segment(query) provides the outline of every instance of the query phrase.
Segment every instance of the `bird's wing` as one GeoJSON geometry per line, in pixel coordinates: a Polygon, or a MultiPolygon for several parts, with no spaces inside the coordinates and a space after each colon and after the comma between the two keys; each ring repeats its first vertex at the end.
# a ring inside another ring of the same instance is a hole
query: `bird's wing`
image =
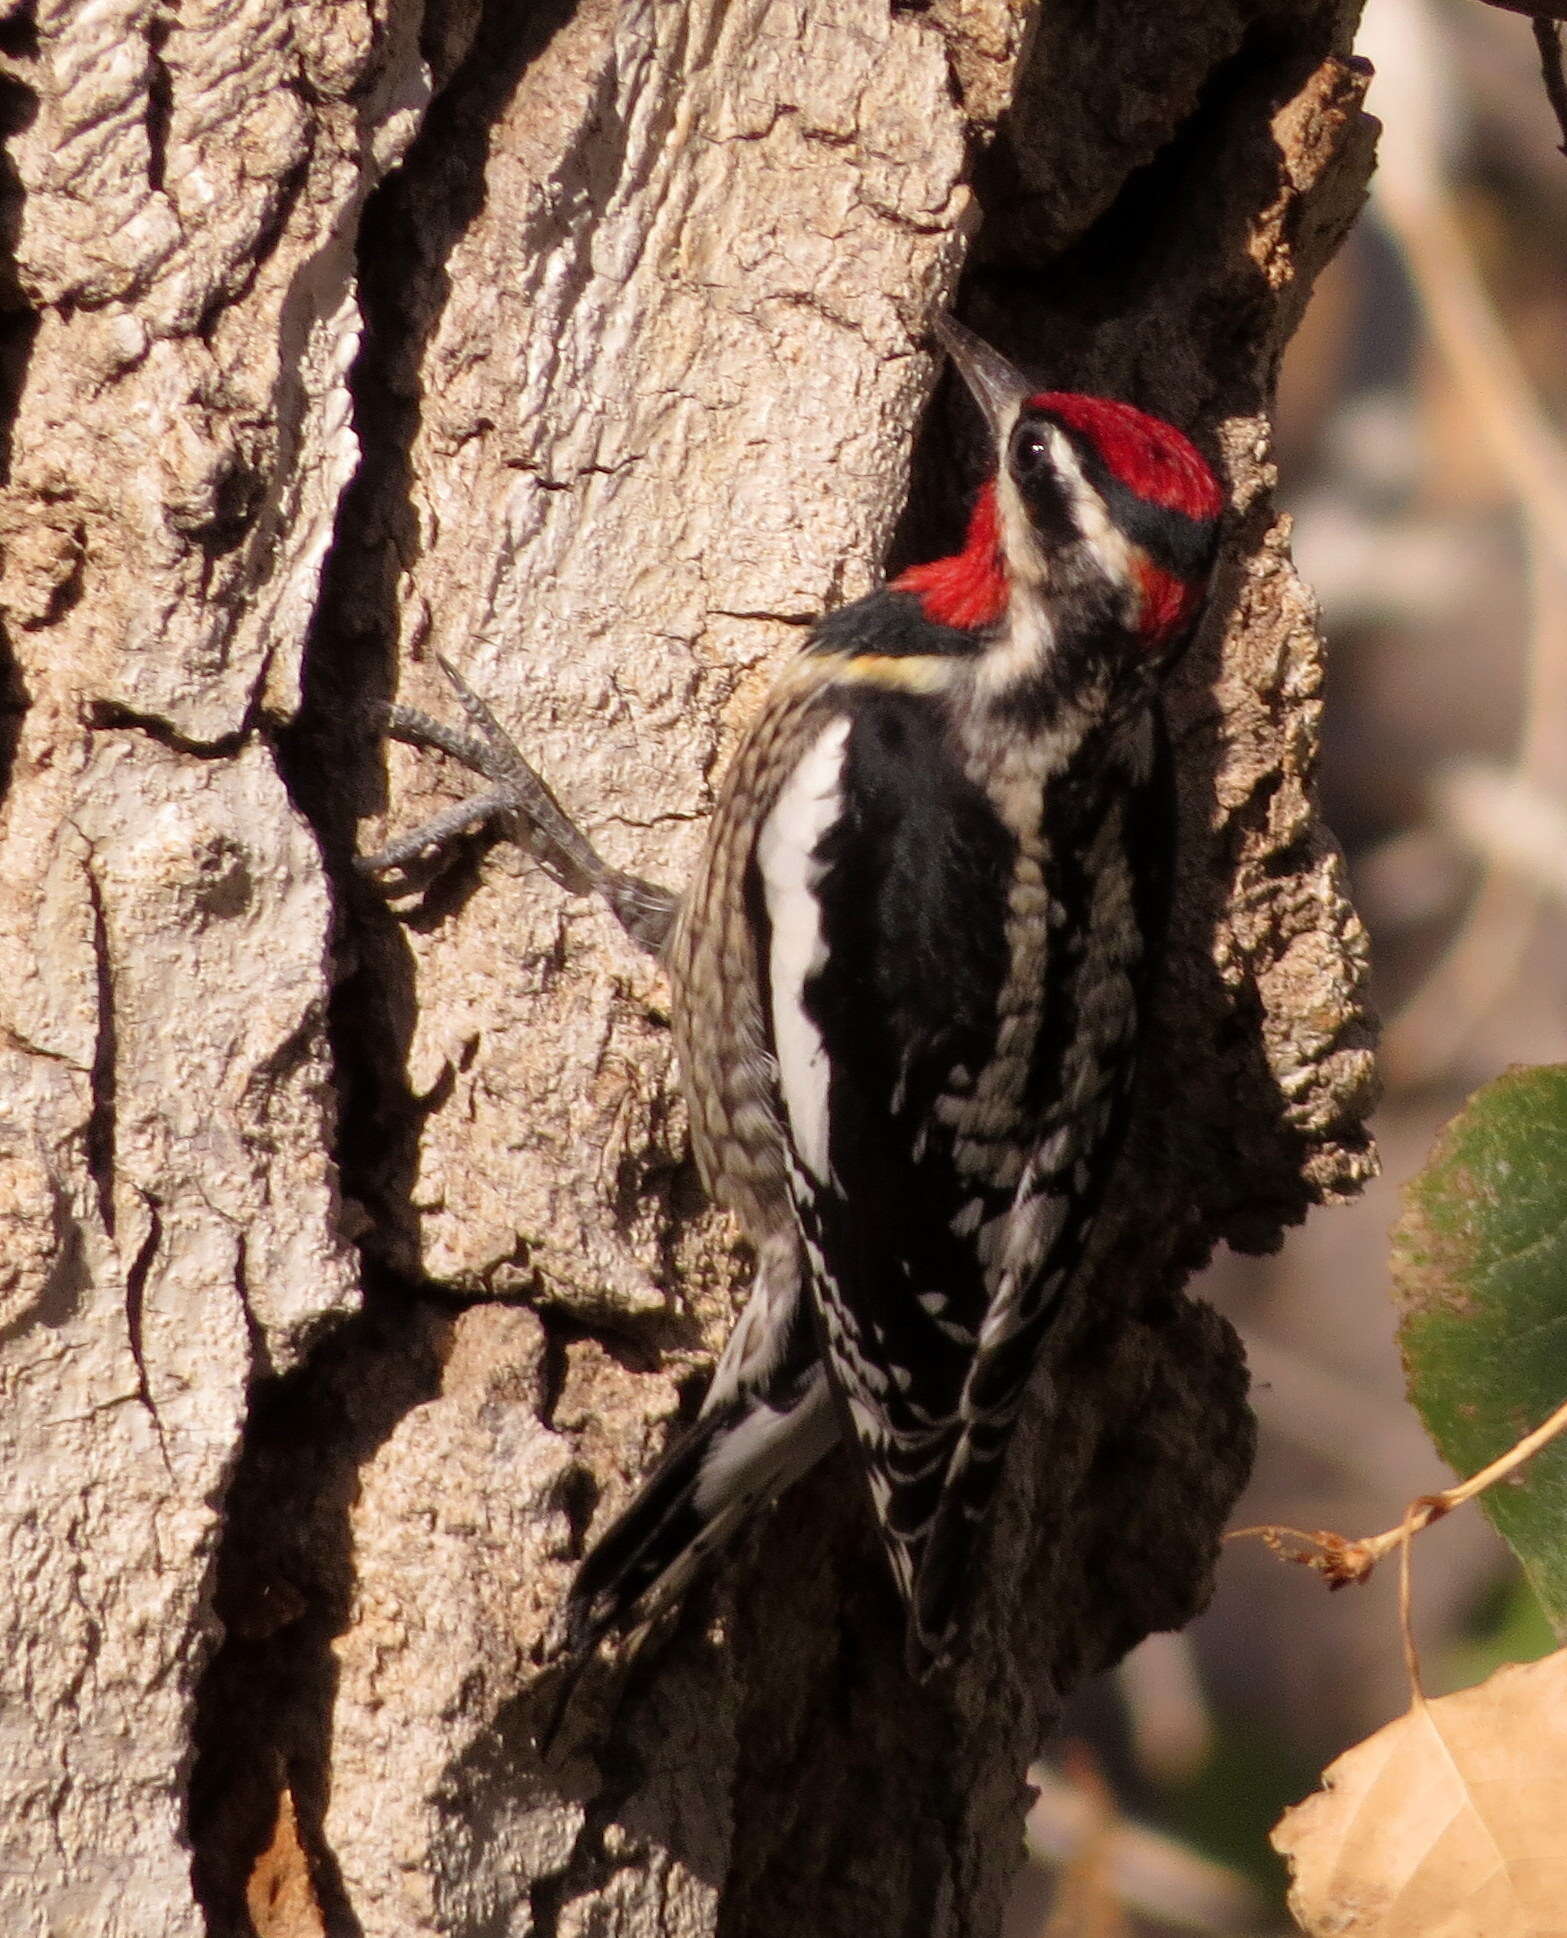
{"type": "Polygon", "coordinates": [[[1045,1323],[1084,1245],[1129,1064],[1140,962],[1119,958],[1143,931],[1116,909],[1113,848],[1125,835],[1115,789],[1088,818],[1106,851],[1069,866],[1013,832],[944,741],[941,721],[909,691],[867,683],[844,693],[781,786],[759,832],[754,863],[767,1014],[790,1153],[790,1172],[828,1368],[862,1460],[892,1565],[910,1610],[910,1661],[921,1668],[943,1655],[955,1622],[974,1539],[1045,1323]]]}

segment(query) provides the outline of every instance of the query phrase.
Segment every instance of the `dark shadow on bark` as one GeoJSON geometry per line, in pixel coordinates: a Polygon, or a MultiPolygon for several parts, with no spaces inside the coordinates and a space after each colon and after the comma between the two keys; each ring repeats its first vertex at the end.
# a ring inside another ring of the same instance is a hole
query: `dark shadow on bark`
{"type": "MultiPolygon", "coordinates": [[[[0,158],[0,485],[9,481],[11,469],[11,436],[39,318],[21,288],[16,257],[25,193],[9,153],[0,158]]],[[[37,114],[38,96],[27,78],[40,53],[35,0],[27,0],[0,22],[0,142],[6,143],[31,125],[37,114]]]]}
{"type": "MultiPolygon", "coordinates": [[[[16,258],[25,194],[9,154],[0,155],[0,486],[10,481],[14,427],[40,319],[20,288],[16,258]]],[[[24,76],[40,53],[35,4],[30,0],[0,22],[0,141],[6,141],[32,124],[37,112],[37,95],[24,76]]],[[[5,628],[0,625],[0,802],[8,795],[23,719],[30,702],[5,628]]]]}
{"type": "Polygon", "coordinates": [[[273,1832],[281,1791],[291,1791],[313,1888],[331,1938],[365,1938],[321,1829],[327,1807],[335,1669],[331,1643],[348,1624],[354,1585],[350,1515],[362,1469],[410,1410],[437,1394],[450,1317],[411,1292],[370,1274],[365,1311],[337,1328],[292,1373],[256,1381],[216,1562],[214,1609],[225,1635],[198,1689],[188,1816],[195,1892],[214,1938],[251,1938],[246,1885],[273,1832]]]}

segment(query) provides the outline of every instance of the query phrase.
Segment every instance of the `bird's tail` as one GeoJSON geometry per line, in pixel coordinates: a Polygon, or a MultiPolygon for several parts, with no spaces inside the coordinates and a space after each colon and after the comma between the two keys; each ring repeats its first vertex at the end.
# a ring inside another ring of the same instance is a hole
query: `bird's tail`
{"type": "Polygon", "coordinates": [[[822,1365],[813,1363],[763,1392],[741,1390],[710,1406],[668,1452],[626,1508],[600,1536],[581,1564],[565,1609],[566,1650],[580,1657],[608,1631],[644,1620],[683,1592],[704,1561],[731,1538],[748,1516],[802,1476],[838,1438],[838,1424],[822,1365]]]}

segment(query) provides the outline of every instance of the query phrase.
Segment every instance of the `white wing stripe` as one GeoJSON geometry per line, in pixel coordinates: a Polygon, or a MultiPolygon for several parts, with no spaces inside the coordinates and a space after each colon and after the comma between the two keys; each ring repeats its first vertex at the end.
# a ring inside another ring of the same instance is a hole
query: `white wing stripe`
{"type": "Polygon", "coordinates": [[[758,838],[757,859],[771,931],[769,966],[773,1030],[781,1091],[792,1141],[804,1168],[822,1185],[829,1181],[829,1073],[823,1039],[804,1008],[805,981],[826,961],[821,909],[815,890],[823,871],[813,852],[841,810],[843,762],[850,720],[839,716],[813,742],[781,790],[758,838]]]}
{"type": "Polygon", "coordinates": [[[714,1444],[703,1464],[693,1498],[696,1509],[704,1518],[724,1513],[731,1503],[746,1504],[772,1498],[804,1473],[835,1443],[839,1433],[826,1377],[819,1369],[801,1396],[784,1411],[760,1401],[714,1444]]]}

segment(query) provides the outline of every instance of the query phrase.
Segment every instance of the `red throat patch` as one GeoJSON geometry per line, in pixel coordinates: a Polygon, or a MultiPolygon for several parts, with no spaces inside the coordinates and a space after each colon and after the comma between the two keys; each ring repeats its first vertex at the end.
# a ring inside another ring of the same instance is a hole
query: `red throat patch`
{"type": "Polygon", "coordinates": [[[971,515],[963,551],[950,557],[910,568],[892,582],[890,590],[915,593],[926,618],[936,624],[968,630],[997,622],[1007,610],[1008,586],[1000,549],[994,480],[981,487],[971,515]]]}
{"type": "Polygon", "coordinates": [[[1138,627],[1142,637],[1152,645],[1163,643],[1190,617],[1195,603],[1195,589],[1186,581],[1160,567],[1139,548],[1133,548],[1133,570],[1141,595],[1141,610],[1138,627]]]}

